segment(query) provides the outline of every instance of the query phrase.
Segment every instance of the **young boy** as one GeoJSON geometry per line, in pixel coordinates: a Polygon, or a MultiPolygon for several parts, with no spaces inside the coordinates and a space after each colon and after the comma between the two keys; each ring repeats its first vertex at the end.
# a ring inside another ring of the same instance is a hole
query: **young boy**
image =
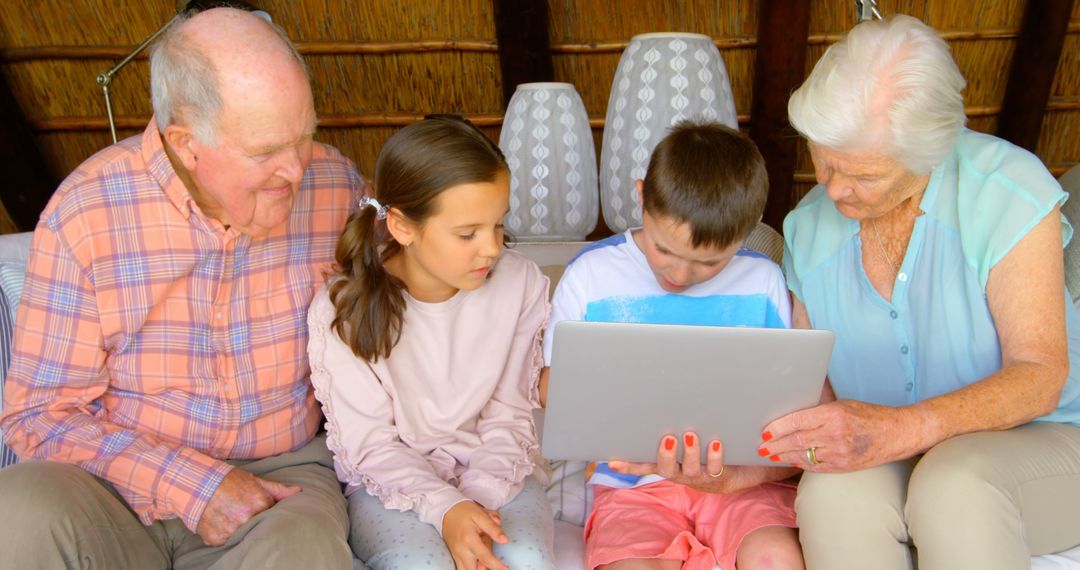
{"type": "MultiPolygon", "coordinates": [[[[584,248],[568,265],[554,295],[551,317],[544,341],[545,364],[550,365],[554,326],[563,320],[769,327],[790,327],[791,304],[781,269],[764,255],[741,247],[743,240],[762,217],[768,185],[764,161],[754,144],[736,131],[718,124],[681,122],[653,151],[645,180],[636,182],[643,209],[643,225],[584,248]]],[[[774,482],[798,472],[790,468],[724,467],[719,459],[723,444],[713,440],[709,445],[710,460],[707,466],[684,465],[682,473],[667,480],[657,475],[635,476],[616,471],[601,462],[590,480],[595,492],[594,506],[586,525],[586,568],[712,569],[716,563],[726,570],[767,568],[800,569],[804,567],[795,529],[794,487],[774,482]]],[[[682,435],[687,456],[697,457],[700,443],[694,433],[682,435]]],[[[678,443],[670,434],[662,440],[660,453],[673,457],[678,443]]]]}

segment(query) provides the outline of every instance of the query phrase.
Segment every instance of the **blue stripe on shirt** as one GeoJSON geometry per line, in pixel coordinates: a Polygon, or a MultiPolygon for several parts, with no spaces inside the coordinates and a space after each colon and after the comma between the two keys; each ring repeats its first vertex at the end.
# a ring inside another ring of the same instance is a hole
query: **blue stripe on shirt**
{"type": "Polygon", "coordinates": [[[696,297],[674,294],[652,296],[610,297],[590,302],[586,308],[585,321],[718,326],[742,326],[776,328],[786,327],[770,297],[764,294],[742,295],[719,295],[696,297]]]}

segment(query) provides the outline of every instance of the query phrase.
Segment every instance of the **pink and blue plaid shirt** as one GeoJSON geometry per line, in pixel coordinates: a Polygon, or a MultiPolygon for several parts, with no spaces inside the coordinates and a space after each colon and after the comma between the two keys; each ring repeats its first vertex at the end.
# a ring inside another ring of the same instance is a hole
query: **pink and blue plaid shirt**
{"type": "Polygon", "coordinates": [[[308,376],[306,311],[332,262],[338,236],[363,183],[353,164],[332,148],[317,143],[288,221],[257,241],[204,216],[172,168],[153,120],[143,133],[97,153],[69,176],[56,192],[35,230],[24,294],[19,309],[2,421],[5,440],[22,456],[74,464],[112,483],[145,523],[179,516],[192,531],[221,480],[232,468],[224,459],[257,459],[298,449],[312,438],[321,419],[308,376]]]}

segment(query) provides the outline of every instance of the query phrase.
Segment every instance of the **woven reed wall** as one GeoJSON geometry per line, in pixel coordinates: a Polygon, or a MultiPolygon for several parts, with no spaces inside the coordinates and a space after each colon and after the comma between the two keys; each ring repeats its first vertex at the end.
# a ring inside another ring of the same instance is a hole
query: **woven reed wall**
{"type": "MultiPolygon", "coordinates": [[[[459,112],[474,116],[495,139],[503,110],[493,11],[490,0],[257,0],[251,2],[269,11],[306,53],[313,76],[316,108],[324,123],[318,138],[338,147],[366,173],[372,172],[379,147],[402,125],[428,112],[459,112]],[[458,47],[430,49],[398,43],[381,48],[373,43],[453,40],[458,47]]],[[[169,0],[16,0],[6,3],[0,22],[0,72],[5,73],[23,112],[36,130],[35,138],[50,168],[61,176],[111,141],[104,120],[104,103],[95,78],[172,16],[175,3],[169,0]]],[[[708,34],[717,40],[732,80],[736,107],[746,129],[749,120],[759,2],[752,0],[657,2],[653,0],[625,0],[616,4],[591,0],[550,0],[550,32],[556,80],[575,84],[591,117],[602,121],[620,51],[634,34],[658,31],[682,31],[708,34]]],[[[969,84],[965,99],[974,129],[993,132],[1026,0],[997,0],[973,3],[945,0],[879,0],[884,14],[900,12],[917,16],[944,33],[969,84]]],[[[1058,175],[1080,158],[1080,3],[1076,4],[1038,147],[1039,155],[1058,175]]],[[[112,85],[114,111],[121,119],[120,137],[139,133],[151,113],[146,58],[138,58],[119,74],[112,85]]],[[[810,25],[808,71],[829,43],[855,23],[851,0],[814,0],[810,25]]],[[[811,185],[812,171],[803,146],[797,168],[795,194],[800,197],[811,185]]],[[[593,129],[598,150],[602,128],[593,129]]]]}

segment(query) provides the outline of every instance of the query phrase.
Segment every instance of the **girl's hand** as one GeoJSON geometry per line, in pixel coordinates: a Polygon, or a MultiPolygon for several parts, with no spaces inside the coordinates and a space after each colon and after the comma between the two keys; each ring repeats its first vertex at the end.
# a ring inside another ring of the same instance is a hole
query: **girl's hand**
{"type": "Polygon", "coordinates": [[[510,570],[507,566],[497,559],[493,553],[491,546],[493,542],[504,544],[508,542],[508,538],[504,533],[500,524],[501,520],[497,512],[487,510],[472,501],[463,501],[453,506],[444,516],[442,534],[458,570],[510,570]]]}
{"type": "MultiPolygon", "coordinates": [[[[487,512],[494,522],[496,524],[501,526],[501,517],[497,511],[488,509],[487,512]]],[[[482,539],[485,545],[488,549],[492,549],[493,541],[490,535],[483,534],[482,539]]],[[[478,563],[477,570],[494,570],[487,568],[483,563],[478,563]]]]}

